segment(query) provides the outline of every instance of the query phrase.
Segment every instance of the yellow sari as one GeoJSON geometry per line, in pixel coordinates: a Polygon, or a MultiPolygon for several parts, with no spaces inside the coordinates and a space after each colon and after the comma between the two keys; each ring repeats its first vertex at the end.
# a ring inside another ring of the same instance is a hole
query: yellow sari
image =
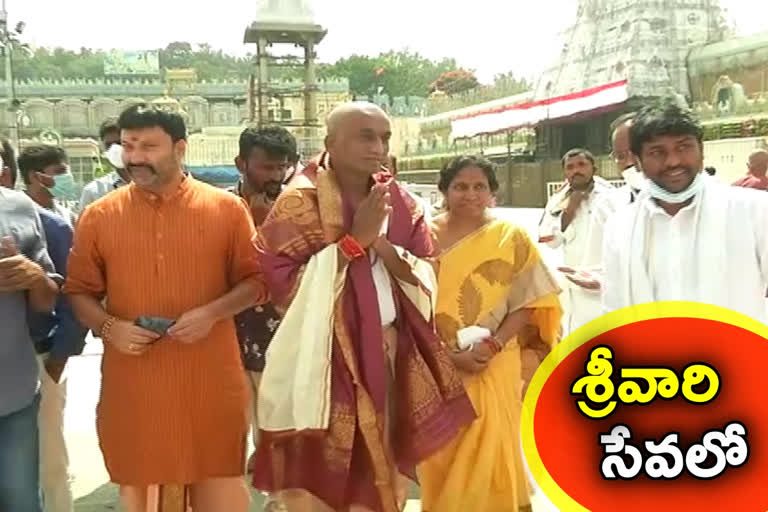
{"type": "Polygon", "coordinates": [[[520,437],[520,417],[523,379],[522,354],[535,344],[553,347],[559,337],[562,312],[557,296],[560,290],[543,262],[537,249],[522,228],[500,220],[494,220],[442,253],[439,258],[438,289],[436,322],[438,333],[451,350],[456,348],[456,331],[476,324],[495,331],[507,315],[522,308],[532,309],[531,325],[524,334],[508,341],[503,351],[495,356],[481,374],[463,376],[464,383],[478,417],[470,426],[463,428],[453,441],[422,464],[418,469],[424,512],[517,512],[530,509],[530,488],[524,468],[520,437]]]}

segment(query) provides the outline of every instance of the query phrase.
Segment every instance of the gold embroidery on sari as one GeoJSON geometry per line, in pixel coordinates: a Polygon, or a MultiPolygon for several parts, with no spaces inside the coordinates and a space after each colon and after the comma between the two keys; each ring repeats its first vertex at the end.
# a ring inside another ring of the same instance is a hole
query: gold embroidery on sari
{"type": "Polygon", "coordinates": [[[461,285],[459,296],[459,314],[464,325],[473,325],[476,323],[482,307],[482,297],[479,290],[473,283],[470,275],[461,285]]]}
{"type": "Polygon", "coordinates": [[[331,413],[330,426],[327,437],[327,442],[323,444],[323,458],[327,463],[330,470],[339,472],[347,470],[349,468],[354,441],[356,426],[356,417],[354,408],[346,404],[339,404],[333,406],[331,413]]]}
{"type": "Polygon", "coordinates": [[[436,330],[442,341],[452,348],[456,348],[456,332],[461,328],[459,321],[454,318],[450,315],[446,313],[437,313],[435,316],[435,322],[436,330]]]}
{"type": "Polygon", "coordinates": [[[315,206],[308,193],[312,190],[301,190],[293,189],[285,192],[278,202],[276,202],[270,214],[271,220],[282,219],[290,219],[291,224],[297,224],[301,226],[309,225],[316,222],[316,211],[315,206]]]}
{"type": "MultiPolygon", "coordinates": [[[[420,465],[423,508],[435,512],[462,512],[472,509],[477,502],[482,510],[530,510],[530,503],[516,430],[519,426],[521,382],[520,346],[512,339],[503,352],[493,358],[481,376],[465,376],[464,381],[474,404],[489,404],[471,425],[465,426],[453,442],[446,445],[420,465]],[[478,466],[493,468],[490,475],[475,471],[478,466]],[[479,450],[473,449],[481,444],[490,448],[479,450]],[[498,453],[506,454],[503,462],[498,459],[498,453]]],[[[437,303],[435,322],[439,334],[447,345],[455,343],[457,331],[464,327],[483,324],[498,305],[499,311],[491,332],[495,332],[507,313],[523,307],[530,308],[535,330],[550,334],[560,323],[559,305],[553,287],[530,287],[547,281],[528,280],[541,265],[535,246],[519,227],[498,221],[491,221],[441,253],[437,303]],[[529,297],[528,301],[510,309],[510,301],[529,297]]]]}
{"type": "Polygon", "coordinates": [[[493,259],[479,265],[472,273],[477,274],[482,277],[491,284],[499,284],[509,286],[514,280],[518,270],[514,264],[500,259],[493,259]]]}

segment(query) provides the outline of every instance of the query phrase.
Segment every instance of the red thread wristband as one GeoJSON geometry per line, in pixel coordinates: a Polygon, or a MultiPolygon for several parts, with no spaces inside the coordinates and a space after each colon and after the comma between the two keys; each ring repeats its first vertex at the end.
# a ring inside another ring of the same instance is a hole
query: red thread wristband
{"type": "Polygon", "coordinates": [[[345,234],[339,241],[339,248],[347,259],[351,261],[361,257],[365,255],[365,250],[359,242],[355,238],[348,234],[345,234]]]}

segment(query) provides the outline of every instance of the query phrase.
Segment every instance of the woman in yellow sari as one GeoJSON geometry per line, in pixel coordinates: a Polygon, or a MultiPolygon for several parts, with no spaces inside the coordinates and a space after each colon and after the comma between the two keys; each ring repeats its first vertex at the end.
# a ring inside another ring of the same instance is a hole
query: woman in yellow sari
{"type": "Polygon", "coordinates": [[[520,437],[520,416],[525,383],[558,339],[562,313],[557,296],[560,290],[542,260],[537,249],[522,228],[492,216],[489,206],[498,187],[492,164],[480,157],[457,157],[441,171],[439,187],[446,200],[447,212],[435,218],[433,228],[439,255],[436,327],[463,376],[465,386],[478,416],[474,423],[464,428],[452,442],[421,465],[418,469],[424,512],[516,512],[530,510],[530,490],[522,455],[520,437]],[[481,341],[468,350],[459,349],[458,332],[468,327],[487,329],[481,341]]]}

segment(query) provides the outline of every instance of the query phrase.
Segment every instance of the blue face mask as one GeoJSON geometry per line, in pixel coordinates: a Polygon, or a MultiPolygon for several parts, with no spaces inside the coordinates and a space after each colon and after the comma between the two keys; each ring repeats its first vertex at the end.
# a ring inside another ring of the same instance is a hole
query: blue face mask
{"type": "Polygon", "coordinates": [[[65,201],[73,201],[78,199],[78,190],[73,176],[70,172],[53,176],[53,186],[48,189],[55,199],[65,201]]]}

